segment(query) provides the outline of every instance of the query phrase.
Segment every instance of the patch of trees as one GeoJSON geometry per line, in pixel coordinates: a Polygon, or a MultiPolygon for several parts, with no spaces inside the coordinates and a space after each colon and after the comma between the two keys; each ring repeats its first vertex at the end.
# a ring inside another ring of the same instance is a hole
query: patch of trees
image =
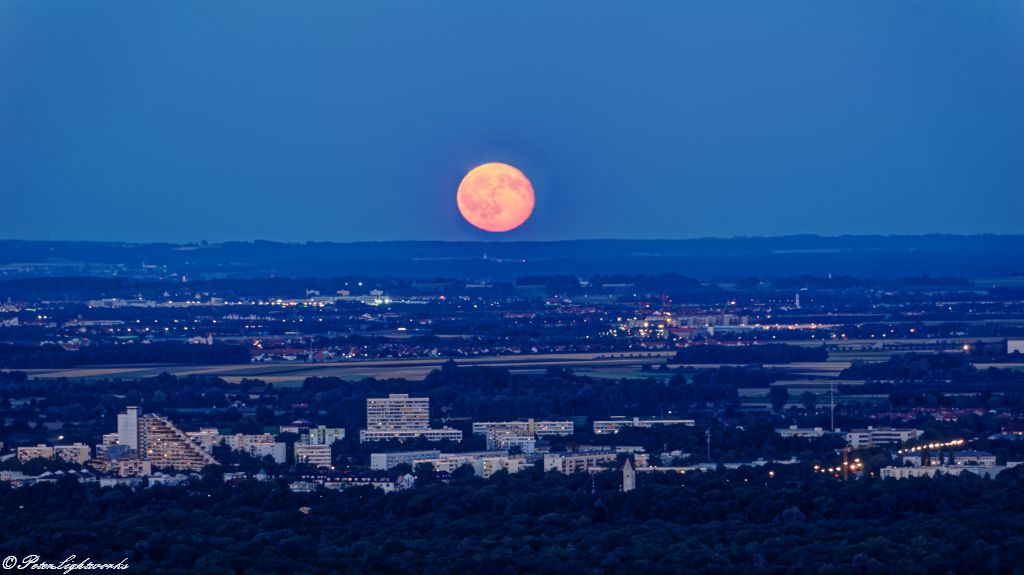
{"type": "Polygon", "coordinates": [[[940,353],[930,354],[910,353],[892,356],[886,362],[854,362],[851,366],[840,373],[840,378],[847,379],[945,382],[957,384],[982,384],[1019,383],[1024,382],[1024,372],[1009,369],[989,368],[980,370],[971,364],[971,358],[965,353],[940,353]]]}
{"type": "Polygon", "coordinates": [[[828,360],[828,354],[824,346],[811,347],[785,344],[729,345],[700,345],[690,346],[679,350],[673,361],[677,363],[702,364],[781,364],[795,362],[816,362],[828,360]]]}
{"type": "Polygon", "coordinates": [[[532,470],[513,475],[499,473],[487,481],[461,474],[448,485],[437,483],[390,495],[367,487],[301,494],[275,482],[226,485],[214,471],[185,486],[132,490],[106,489],[66,481],[14,489],[0,485],[0,556],[36,554],[58,561],[71,554],[105,562],[126,558],[133,571],[160,575],[181,573],[268,574],[274,573],[513,574],[601,573],[611,575],[670,573],[804,573],[839,574],[1014,573],[1024,558],[1024,477],[1014,469],[990,481],[971,476],[930,479],[841,481],[796,466],[776,468],[774,478],[763,467],[704,474],[640,474],[638,490],[620,493],[618,472],[598,474],[593,495],[588,474],[564,476],[532,470]]]}
{"type": "Polygon", "coordinates": [[[150,342],[152,343],[108,344],[84,347],[78,350],[70,351],[58,345],[29,346],[17,344],[0,346],[0,367],[10,369],[63,368],[86,365],[102,365],[156,363],[211,364],[230,363],[249,363],[250,357],[248,349],[243,346],[222,344],[200,345],[177,342],[150,342]]]}
{"type": "Polygon", "coordinates": [[[456,417],[484,421],[526,418],[571,417],[575,416],[606,417],[612,415],[651,416],[670,411],[679,414],[703,407],[710,402],[729,403],[737,401],[737,384],[743,380],[743,372],[711,370],[700,370],[692,373],[692,384],[686,375],[676,373],[671,378],[611,379],[576,375],[570,369],[550,368],[544,374],[512,375],[505,369],[486,367],[460,367],[451,361],[441,369],[433,371],[422,381],[393,380],[382,382],[370,379],[357,382],[344,381],[336,378],[308,378],[302,388],[303,394],[328,414],[345,421],[363,421],[365,414],[365,398],[381,396],[384,390],[390,393],[406,393],[430,397],[434,418],[456,417]]]}

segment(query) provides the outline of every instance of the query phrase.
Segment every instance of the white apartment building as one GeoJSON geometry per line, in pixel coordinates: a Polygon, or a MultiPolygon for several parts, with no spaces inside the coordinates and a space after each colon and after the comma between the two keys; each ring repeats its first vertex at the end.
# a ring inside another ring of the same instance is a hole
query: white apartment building
{"type": "Polygon", "coordinates": [[[406,394],[389,394],[388,398],[367,398],[367,430],[394,429],[429,429],[429,398],[411,398],[406,394]]]}
{"type": "Polygon", "coordinates": [[[52,459],[54,456],[54,451],[53,447],[42,444],[30,447],[17,447],[17,456],[19,461],[23,462],[38,458],[47,459],[52,459]]]}
{"type": "Polygon", "coordinates": [[[679,425],[691,427],[695,425],[695,421],[690,419],[670,419],[650,418],[642,419],[638,417],[629,418],[619,417],[614,417],[609,420],[597,420],[593,422],[594,434],[614,434],[624,427],[631,427],[650,428],[662,426],[670,426],[679,425]]]}
{"type": "Polygon", "coordinates": [[[1006,469],[1018,466],[1022,462],[1009,462],[1004,466],[976,466],[968,465],[905,467],[885,467],[880,470],[880,478],[904,479],[918,477],[933,477],[940,473],[946,475],[960,475],[966,473],[971,473],[988,478],[993,478],[1006,469]]]}
{"type": "Polygon", "coordinates": [[[344,439],[345,435],[345,428],[328,428],[321,425],[314,428],[310,428],[307,432],[300,436],[300,441],[309,445],[332,445],[337,441],[344,439]]]}
{"type": "Polygon", "coordinates": [[[602,470],[617,460],[617,453],[613,451],[588,451],[584,452],[550,453],[544,455],[543,466],[545,472],[554,470],[564,474],[602,470]]]}
{"type": "Polygon", "coordinates": [[[117,416],[117,425],[118,443],[127,446],[132,449],[139,450],[139,408],[135,406],[130,406],[126,408],[126,412],[117,416]]]}
{"type": "Polygon", "coordinates": [[[996,466],[996,456],[988,452],[972,450],[958,451],[953,453],[953,461],[955,465],[969,465],[992,466],[996,466]]]}
{"type": "Polygon", "coordinates": [[[775,429],[775,433],[785,438],[795,437],[806,438],[817,438],[822,437],[827,433],[822,427],[806,428],[800,428],[795,425],[792,425],[787,428],[781,428],[775,429]]]}
{"type": "Polygon", "coordinates": [[[488,430],[494,427],[498,427],[506,429],[515,429],[538,437],[557,436],[566,436],[574,434],[574,423],[570,420],[559,421],[555,420],[547,421],[536,421],[532,418],[525,421],[485,422],[474,422],[472,430],[474,435],[487,435],[488,430]]]}
{"type": "Polygon", "coordinates": [[[477,459],[471,463],[473,467],[475,475],[488,480],[495,473],[499,471],[505,471],[511,474],[520,472],[528,466],[524,458],[516,457],[501,456],[499,457],[490,457],[477,459]]]}
{"type": "Polygon", "coordinates": [[[271,457],[275,463],[282,464],[286,462],[286,458],[287,444],[283,442],[272,442],[268,443],[256,443],[250,444],[246,452],[253,457],[261,460],[266,457],[271,457]]]}
{"type": "Polygon", "coordinates": [[[70,445],[58,445],[53,448],[54,457],[59,460],[79,464],[84,464],[91,459],[91,448],[81,443],[74,443],[70,445]]]}
{"type": "Polygon", "coordinates": [[[462,432],[451,428],[431,429],[429,425],[429,398],[411,398],[406,394],[390,394],[388,398],[367,398],[367,428],[360,431],[360,442],[395,440],[403,441],[422,437],[430,441],[450,440],[458,442],[462,441],[462,432]]]}
{"type": "Polygon", "coordinates": [[[511,429],[499,427],[490,427],[487,433],[487,449],[493,451],[508,451],[513,448],[518,448],[520,452],[529,454],[536,450],[536,439],[534,435],[519,429],[511,429]]]}
{"type": "Polygon", "coordinates": [[[416,460],[436,459],[442,453],[438,450],[424,450],[422,451],[413,451],[382,453],[372,453],[370,460],[370,468],[374,470],[388,470],[402,464],[406,464],[413,465],[416,460]]]}
{"type": "Polygon", "coordinates": [[[467,464],[472,467],[475,475],[488,479],[497,471],[505,470],[510,473],[517,473],[526,468],[527,464],[525,459],[521,457],[511,457],[504,453],[486,452],[473,452],[469,453],[441,454],[435,458],[416,460],[413,466],[425,463],[431,464],[436,471],[450,473],[467,464]]]}
{"type": "Polygon", "coordinates": [[[213,447],[223,443],[224,436],[220,434],[218,429],[214,428],[202,428],[196,432],[186,432],[186,435],[208,453],[212,453],[213,447]]]}
{"type": "Polygon", "coordinates": [[[413,430],[360,430],[360,441],[364,442],[393,440],[404,441],[422,437],[430,441],[437,441],[448,440],[457,442],[461,442],[462,438],[462,431],[445,427],[439,429],[413,430]]]}
{"type": "Polygon", "coordinates": [[[274,435],[269,433],[257,434],[244,434],[222,435],[214,428],[205,428],[197,432],[187,432],[187,436],[207,453],[212,453],[213,448],[218,445],[224,445],[235,451],[246,453],[258,459],[270,456],[277,463],[286,463],[287,444],[283,442],[277,442],[274,435]]]}
{"type": "Polygon", "coordinates": [[[331,446],[327,445],[309,445],[297,443],[294,446],[295,463],[304,463],[324,468],[330,468],[332,465],[331,450],[331,446]]]}
{"type": "Polygon", "coordinates": [[[923,434],[923,430],[909,429],[897,429],[886,427],[869,427],[866,429],[856,429],[848,432],[844,435],[848,445],[853,448],[863,448],[894,444],[901,444],[918,438],[923,434]]]}
{"type": "Polygon", "coordinates": [[[251,445],[273,443],[277,440],[274,435],[269,433],[257,434],[242,434],[238,434],[221,436],[221,442],[232,450],[247,451],[251,445]]]}

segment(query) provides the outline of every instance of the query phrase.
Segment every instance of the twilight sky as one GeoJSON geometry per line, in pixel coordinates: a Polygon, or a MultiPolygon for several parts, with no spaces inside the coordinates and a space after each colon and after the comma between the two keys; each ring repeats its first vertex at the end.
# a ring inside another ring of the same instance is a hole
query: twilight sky
{"type": "Polygon", "coordinates": [[[254,0],[2,0],[0,9],[0,238],[160,241],[287,240],[666,238],[807,233],[1024,233],[1024,2],[1015,0],[306,0],[299,2],[254,0]],[[489,160],[514,164],[530,177],[538,193],[535,214],[520,229],[498,236],[474,229],[459,218],[454,193],[464,172],[489,160]]]}

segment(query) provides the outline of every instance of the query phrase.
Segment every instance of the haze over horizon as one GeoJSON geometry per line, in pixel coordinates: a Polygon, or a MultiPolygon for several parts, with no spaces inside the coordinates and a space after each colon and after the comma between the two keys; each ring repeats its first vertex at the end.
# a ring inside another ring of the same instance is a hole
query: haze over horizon
{"type": "Polygon", "coordinates": [[[946,238],[1024,238],[1024,233],[962,233],[925,232],[921,233],[791,233],[772,235],[733,235],[729,236],[705,235],[689,237],[568,237],[549,239],[536,239],[520,237],[512,237],[508,234],[498,234],[456,239],[272,239],[263,237],[211,240],[205,238],[172,240],[82,239],[51,237],[0,237],[1,244],[16,244],[22,242],[46,245],[51,244],[86,245],[92,244],[138,246],[179,246],[183,247],[206,245],[212,246],[274,244],[290,246],[300,246],[308,244],[335,244],[342,246],[365,244],[389,244],[454,245],[463,244],[480,245],[497,244],[501,245],[558,244],[591,244],[595,242],[661,242],[689,244],[710,241],[761,241],[770,242],[782,240],[824,242],[878,238],[882,240],[892,239],[941,237],[946,238]]]}
{"type": "Polygon", "coordinates": [[[628,3],[584,0],[468,3],[459,0],[283,4],[264,1],[56,3],[50,0],[12,0],[0,4],[0,76],[9,81],[0,94],[0,175],[5,237],[27,239],[185,242],[265,239],[283,241],[655,239],[816,234],[1023,233],[1024,204],[1024,4],[1018,2],[852,3],[673,2],[656,0],[643,11],[628,3]],[[466,170],[490,160],[511,163],[524,171],[536,188],[536,209],[524,226],[500,236],[476,230],[458,216],[455,191],[466,170]]]}

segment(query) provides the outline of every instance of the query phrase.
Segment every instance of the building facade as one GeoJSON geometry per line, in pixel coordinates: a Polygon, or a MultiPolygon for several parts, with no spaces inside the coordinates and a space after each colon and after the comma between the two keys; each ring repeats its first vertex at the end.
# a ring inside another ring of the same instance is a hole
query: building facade
{"type": "Polygon", "coordinates": [[[544,471],[555,471],[565,474],[570,474],[578,472],[586,472],[602,470],[617,460],[617,454],[612,450],[607,451],[570,452],[544,454],[543,465],[544,471]]]}
{"type": "Polygon", "coordinates": [[[438,450],[423,450],[421,451],[413,451],[382,453],[372,453],[370,460],[370,468],[374,470],[389,470],[399,465],[404,464],[413,465],[416,460],[436,459],[442,453],[438,450]]]}
{"type": "Polygon", "coordinates": [[[819,438],[824,436],[826,432],[823,428],[819,427],[809,428],[800,428],[795,425],[792,425],[787,428],[781,428],[775,429],[775,433],[780,436],[786,438],[794,437],[807,438],[819,438]]]}
{"type": "Polygon", "coordinates": [[[117,475],[120,477],[140,477],[152,475],[152,462],[138,459],[126,459],[117,461],[117,475]]]}
{"type": "Polygon", "coordinates": [[[215,459],[165,417],[154,415],[146,415],[137,418],[139,434],[138,441],[139,451],[143,459],[150,461],[154,466],[182,470],[200,471],[205,465],[217,464],[215,459]]]}
{"type": "Polygon", "coordinates": [[[643,419],[638,417],[628,418],[620,418],[616,417],[609,420],[597,420],[593,422],[593,429],[595,434],[614,434],[624,427],[632,427],[649,428],[663,426],[670,426],[679,425],[693,427],[696,421],[688,419],[659,419],[653,418],[643,419]]]}
{"type": "Polygon", "coordinates": [[[866,429],[857,429],[846,432],[845,437],[848,445],[853,448],[864,448],[895,444],[901,444],[918,438],[923,434],[923,430],[909,429],[898,429],[886,427],[869,427],[866,429]]]}
{"type": "Polygon", "coordinates": [[[367,398],[367,428],[360,430],[360,442],[395,440],[404,441],[421,437],[431,441],[447,440],[461,442],[462,431],[449,428],[433,429],[429,427],[429,398],[412,398],[405,394],[390,394],[388,398],[367,398]]]}
{"type": "Polygon", "coordinates": [[[30,460],[39,458],[44,459],[52,459],[54,456],[54,451],[53,447],[43,444],[39,444],[31,447],[17,447],[17,457],[20,462],[25,462],[30,460]]]}
{"type": "Polygon", "coordinates": [[[503,470],[509,473],[517,473],[525,468],[527,464],[525,458],[512,456],[499,452],[474,452],[467,453],[441,454],[434,458],[414,461],[416,465],[423,464],[430,464],[439,473],[451,473],[463,466],[471,466],[475,475],[487,479],[497,472],[503,470]]]}
{"type": "Polygon", "coordinates": [[[134,406],[130,406],[126,408],[126,412],[117,416],[117,425],[118,443],[135,450],[139,450],[139,420],[140,412],[138,407],[134,406]]]}
{"type": "Polygon", "coordinates": [[[967,465],[907,467],[885,467],[880,470],[881,478],[903,479],[919,477],[934,477],[938,474],[951,475],[960,475],[966,473],[970,473],[988,478],[993,478],[1003,471],[1021,463],[1009,463],[1005,466],[971,466],[967,465]]]}
{"type": "Polygon", "coordinates": [[[307,432],[300,436],[300,441],[310,445],[332,445],[337,441],[344,439],[345,435],[345,428],[328,428],[321,425],[314,428],[310,428],[307,432]]]}
{"type": "Polygon", "coordinates": [[[367,398],[367,430],[414,429],[429,429],[429,398],[412,398],[405,394],[389,394],[388,398],[367,398]]]}
{"type": "Polygon", "coordinates": [[[457,442],[461,442],[462,438],[462,431],[445,427],[438,429],[414,430],[360,430],[360,442],[385,441],[392,440],[405,441],[423,437],[429,441],[438,441],[447,440],[457,442]]]}
{"type": "Polygon", "coordinates": [[[472,430],[474,435],[487,435],[488,430],[494,427],[517,430],[540,437],[555,436],[568,436],[574,434],[574,423],[570,420],[564,420],[536,421],[532,418],[524,421],[486,422],[474,422],[472,430]]]}
{"type": "Polygon", "coordinates": [[[490,427],[487,433],[487,449],[493,451],[508,451],[514,448],[520,452],[530,454],[536,450],[536,437],[532,434],[515,428],[511,429],[499,427],[490,427]]]}
{"type": "Polygon", "coordinates": [[[313,465],[320,468],[330,468],[332,465],[331,450],[331,446],[327,445],[309,445],[298,443],[294,445],[295,462],[313,465]]]}
{"type": "Polygon", "coordinates": [[[55,458],[62,461],[79,464],[84,464],[91,459],[91,448],[81,443],[75,443],[70,445],[62,445],[54,446],[53,450],[55,458]]]}

